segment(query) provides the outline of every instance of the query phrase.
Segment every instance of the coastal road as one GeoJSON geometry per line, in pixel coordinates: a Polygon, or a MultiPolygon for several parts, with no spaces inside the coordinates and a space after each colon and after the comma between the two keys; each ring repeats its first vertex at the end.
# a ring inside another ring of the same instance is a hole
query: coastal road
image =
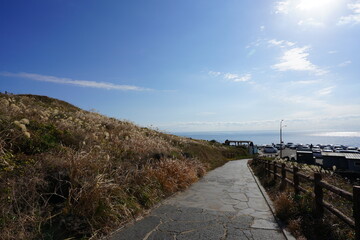
{"type": "Polygon", "coordinates": [[[280,230],[258,186],[247,165],[247,160],[239,160],[229,162],[223,166],[210,172],[199,181],[183,192],[181,192],[163,202],[158,208],[154,209],[144,218],[119,230],[105,239],[112,240],[127,240],[131,239],[138,240],[189,240],[193,239],[208,240],[228,240],[251,239],[258,240],[275,239],[286,239],[280,230]]]}

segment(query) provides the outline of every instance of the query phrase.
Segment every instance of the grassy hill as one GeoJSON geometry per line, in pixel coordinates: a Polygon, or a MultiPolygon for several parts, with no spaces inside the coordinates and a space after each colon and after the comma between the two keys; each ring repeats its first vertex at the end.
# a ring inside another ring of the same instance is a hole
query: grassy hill
{"type": "Polygon", "coordinates": [[[246,155],[246,150],[241,148],[227,147],[215,142],[188,139],[137,126],[131,122],[114,119],[92,112],[82,110],[68,103],[44,96],[26,95],[12,95],[0,94],[0,230],[2,239],[64,239],[99,238],[135,217],[161,200],[177,191],[184,189],[197,180],[209,170],[217,167],[229,160],[226,156],[237,158],[246,155]]]}

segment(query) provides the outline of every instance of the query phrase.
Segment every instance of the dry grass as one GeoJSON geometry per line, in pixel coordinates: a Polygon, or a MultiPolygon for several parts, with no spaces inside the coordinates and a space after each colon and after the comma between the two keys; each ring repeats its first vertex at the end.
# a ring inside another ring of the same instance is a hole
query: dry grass
{"type": "Polygon", "coordinates": [[[244,149],[237,149],[179,137],[140,127],[128,121],[121,121],[77,108],[65,102],[42,96],[22,95],[8,95],[0,94],[0,239],[39,239],[98,238],[106,234],[174,192],[184,189],[204,175],[207,170],[221,165],[227,161],[225,156],[229,152],[235,153],[239,156],[245,154],[244,149]]]}
{"type": "MultiPolygon", "coordinates": [[[[280,181],[275,182],[272,175],[268,177],[263,165],[254,160],[251,165],[255,173],[259,178],[262,184],[266,189],[270,197],[274,202],[276,216],[284,222],[291,233],[298,239],[339,239],[346,240],[355,239],[353,230],[335,216],[325,211],[325,217],[320,221],[315,218],[314,209],[314,200],[310,193],[306,194],[295,195],[291,186],[284,191],[280,187],[280,181]]],[[[315,172],[320,172],[326,181],[343,189],[351,189],[351,184],[329,171],[324,171],[318,167],[302,164],[291,163],[286,163],[290,168],[294,165],[298,166],[302,174],[311,175],[315,172]]],[[[349,216],[352,216],[352,204],[338,196],[328,191],[324,191],[324,199],[349,216]]],[[[311,182],[301,185],[310,192],[314,190],[311,182]]],[[[281,159],[278,163],[284,163],[281,159]]],[[[286,176],[291,179],[292,176],[286,176]]]]}
{"type": "Polygon", "coordinates": [[[274,200],[275,212],[276,216],[280,219],[284,221],[287,221],[293,215],[294,209],[293,201],[290,197],[288,193],[284,193],[284,192],[277,195],[275,202],[274,200]]]}

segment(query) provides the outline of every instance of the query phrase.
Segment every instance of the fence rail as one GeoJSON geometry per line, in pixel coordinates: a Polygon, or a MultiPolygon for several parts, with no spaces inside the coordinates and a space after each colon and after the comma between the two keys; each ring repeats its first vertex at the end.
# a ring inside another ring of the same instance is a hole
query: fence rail
{"type": "Polygon", "coordinates": [[[360,240],[360,186],[353,186],[353,193],[345,191],[322,180],[322,175],[319,173],[315,173],[312,177],[299,172],[299,168],[295,166],[292,169],[287,167],[284,163],[279,164],[274,161],[258,159],[254,159],[261,162],[266,170],[268,178],[272,176],[274,180],[280,179],[281,181],[280,188],[286,188],[287,183],[293,186],[296,195],[301,192],[310,193],[314,196],[315,214],[317,218],[321,219],[324,215],[324,208],[355,230],[355,236],[356,240],[360,240]],[[325,189],[353,203],[353,216],[349,217],[334,206],[323,200],[323,190],[325,189]],[[315,184],[314,185],[313,191],[307,190],[300,185],[301,180],[315,184]],[[287,178],[286,174],[287,172],[293,175],[292,179],[287,178]],[[280,173],[278,173],[278,169],[281,169],[280,173]]]}

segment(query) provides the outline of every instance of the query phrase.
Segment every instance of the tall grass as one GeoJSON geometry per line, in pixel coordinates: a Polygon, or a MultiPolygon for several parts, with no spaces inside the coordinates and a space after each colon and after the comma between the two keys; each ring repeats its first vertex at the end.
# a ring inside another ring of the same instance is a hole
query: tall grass
{"type": "Polygon", "coordinates": [[[82,110],[65,102],[43,96],[23,95],[10,95],[0,94],[0,239],[54,239],[77,238],[98,238],[111,231],[130,219],[140,215],[144,209],[149,208],[165,197],[184,189],[204,175],[207,170],[221,165],[228,160],[224,157],[227,152],[235,152],[239,155],[244,155],[247,151],[179,137],[140,127],[128,121],[122,121],[95,113],[82,110]]]}

